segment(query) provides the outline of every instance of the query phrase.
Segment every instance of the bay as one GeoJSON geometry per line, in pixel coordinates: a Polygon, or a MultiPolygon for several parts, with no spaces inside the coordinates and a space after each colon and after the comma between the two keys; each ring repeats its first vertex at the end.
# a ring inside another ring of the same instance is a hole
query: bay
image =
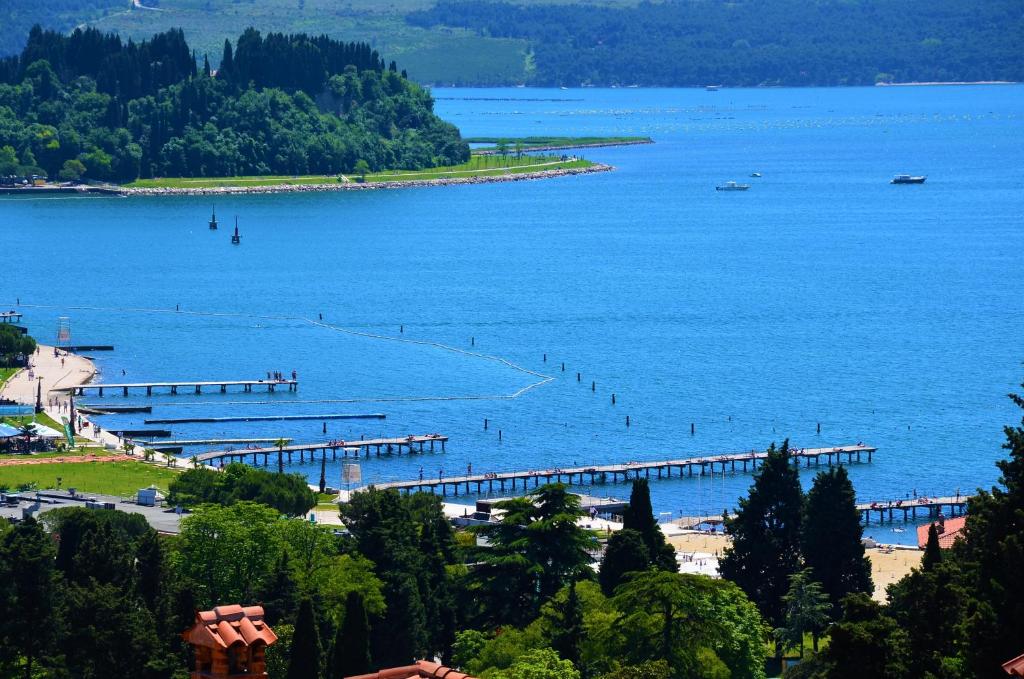
{"type": "MultiPolygon", "coordinates": [[[[760,90],[436,90],[438,112],[467,135],[647,135],[654,145],[583,150],[584,157],[615,165],[615,172],[542,181],[440,188],[216,198],[217,214],[225,227],[239,217],[243,245],[231,247],[227,229],[206,229],[212,200],[204,197],[0,200],[0,305],[11,308],[18,299],[36,337],[52,343],[59,315],[70,317],[75,343],[114,344],[116,352],[94,355],[106,381],[255,378],[269,370],[298,371],[298,393],[106,397],[104,401],[153,403],[155,417],[384,412],[386,421],[328,421],[328,438],[439,432],[453,437],[445,454],[363,460],[364,481],[464,473],[616,462],[764,448],[787,437],[798,447],[864,442],[879,447],[874,463],[850,467],[859,498],[870,499],[963,492],[996,482],[1003,426],[1020,418],[1006,397],[1024,378],[1024,234],[1024,87],[995,86],[760,90]],[[892,174],[928,174],[921,186],[891,186],[892,174]],[[715,192],[715,185],[731,179],[754,185],[745,193],[715,192]],[[509,398],[542,378],[487,357],[499,358],[554,379],[509,398]]],[[[656,512],[719,513],[748,489],[750,475],[653,482],[656,512]]],[[[285,436],[301,441],[323,440],[321,421],[174,425],[174,438],[285,436]]],[[[140,416],[110,416],[101,425],[140,424],[140,416]]],[[[295,465],[316,482],[320,465],[295,465]]],[[[627,486],[606,486],[593,492],[624,495],[627,486]]],[[[340,469],[332,463],[328,483],[339,484],[340,469]]],[[[887,541],[907,538],[874,528],[887,541]]]]}

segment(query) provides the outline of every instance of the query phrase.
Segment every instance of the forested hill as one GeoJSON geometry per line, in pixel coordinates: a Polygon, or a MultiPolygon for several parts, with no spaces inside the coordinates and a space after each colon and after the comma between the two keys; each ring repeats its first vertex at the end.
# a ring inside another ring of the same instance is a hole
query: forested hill
{"type": "Polygon", "coordinates": [[[988,0],[976,3],[953,0],[677,0],[626,7],[561,4],[519,4],[473,0],[443,0],[432,9],[409,13],[407,21],[418,27],[461,27],[492,38],[526,39],[532,49],[534,69],[527,77],[528,84],[551,86],[609,85],[685,86],[713,84],[744,86],[767,85],[866,85],[881,81],[941,81],[1024,80],[1024,14],[1020,0],[988,0]]]}
{"type": "Polygon", "coordinates": [[[138,43],[92,29],[77,30],[68,36],[33,28],[22,54],[0,61],[0,175],[28,174],[124,181],[150,176],[222,176],[351,172],[361,159],[372,169],[394,168],[413,169],[464,162],[470,155],[456,128],[433,115],[433,98],[365,43],[344,43],[321,36],[267,34],[248,28],[234,44],[226,40],[219,70],[212,73],[208,62],[198,63],[181,30],[170,30],[138,43]]]}

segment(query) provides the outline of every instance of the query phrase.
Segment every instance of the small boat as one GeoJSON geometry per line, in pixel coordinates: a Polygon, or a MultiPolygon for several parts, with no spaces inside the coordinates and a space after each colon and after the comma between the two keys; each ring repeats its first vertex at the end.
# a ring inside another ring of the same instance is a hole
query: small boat
{"type": "Polygon", "coordinates": [[[721,86],[719,85],[706,85],[705,87],[706,91],[712,92],[715,91],[719,91],[719,90],[721,86]]]}
{"type": "Polygon", "coordinates": [[[892,184],[923,184],[927,177],[925,176],[914,176],[903,174],[898,174],[889,182],[892,184]]]}
{"type": "Polygon", "coordinates": [[[716,191],[745,191],[750,188],[750,184],[740,184],[734,181],[727,181],[724,185],[720,185],[716,186],[716,191]]]}
{"type": "Polygon", "coordinates": [[[214,207],[211,218],[209,222],[209,230],[218,230],[218,223],[216,218],[215,209],[214,207]]]}
{"type": "Polygon", "coordinates": [[[762,174],[758,172],[754,172],[750,174],[750,177],[755,178],[761,178],[762,176],[762,174]]]}
{"type": "Polygon", "coordinates": [[[234,233],[231,238],[231,244],[240,244],[240,237],[239,233],[237,216],[236,215],[234,233]]]}

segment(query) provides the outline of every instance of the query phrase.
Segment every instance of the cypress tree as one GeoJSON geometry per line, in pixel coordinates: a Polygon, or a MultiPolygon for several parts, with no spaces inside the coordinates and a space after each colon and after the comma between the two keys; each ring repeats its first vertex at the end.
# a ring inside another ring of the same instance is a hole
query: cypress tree
{"type": "Polygon", "coordinates": [[[206,77],[210,77],[211,73],[211,69],[208,57],[208,55],[204,54],[204,61],[203,72],[206,77]]]}
{"type": "Polygon", "coordinates": [[[326,487],[326,477],[325,475],[326,459],[324,456],[321,461],[321,470],[319,482],[319,489],[320,493],[325,493],[326,487]]]}
{"type": "Polygon", "coordinates": [[[218,71],[218,77],[230,81],[233,73],[234,65],[233,52],[230,40],[226,39],[225,40],[222,58],[218,71]]]}
{"type": "Polygon", "coordinates": [[[372,668],[370,652],[370,631],[368,619],[362,595],[357,592],[350,592],[346,599],[343,622],[338,626],[335,641],[332,649],[331,668],[331,679],[337,679],[369,673],[372,668]]]}
{"type": "Polygon", "coordinates": [[[286,679],[321,679],[321,647],[312,603],[309,598],[304,598],[301,602],[295,624],[286,679]]]}
{"type": "Polygon", "coordinates": [[[149,530],[141,539],[136,550],[136,559],[135,566],[137,574],[137,586],[139,594],[151,612],[156,613],[158,602],[162,593],[164,577],[163,554],[159,537],[155,530],[149,530]]]}
{"type": "Polygon", "coordinates": [[[837,466],[817,475],[807,497],[801,532],[801,547],[805,565],[813,570],[815,580],[819,582],[831,601],[833,614],[837,616],[841,610],[840,605],[843,598],[850,593],[861,592],[870,594],[873,590],[870,562],[866,556],[862,540],[863,531],[856,506],[854,489],[844,466],[837,466]]]}
{"type": "Polygon", "coordinates": [[[737,515],[725,519],[726,532],[733,540],[720,562],[720,574],[736,583],[758,607],[767,622],[775,629],[784,625],[785,609],[783,598],[789,589],[789,577],[800,570],[800,541],[803,495],[797,471],[792,464],[787,439],[779,449],[772,444],[761,468],[755,475],[748,497],[740,499],[737,515]]]}
{"type": "Polygon", "coordinates": [[[581,645],[585,637],[585,631],[583,625],[583,612],[582,605],[576,590],[576,581],[569,583],[567,597],[564,607],[556,607],[560,614],[554,624],[551,643],[552,648],[565,660],[569,660],[579,668],[581,664],[581,645]]]}
{"type": "Polygon", "coordinates": [[[651,566],[649,552],[641,534],[633,529],[623,529],[615,533],[609,538],[603,559],[600,565],[598,581],[604,594],[611,597],[615,590],[623,581],[626,573],[646,570],[651,566]]]}
{"type": "Polygon", "coordinates": [[[939,542],[939,536],[936,524],[932,523],[929,527],[927,541],[921,564],[924,571],[929,571],[933,570],[935,566],[942,562],[942,554],[939,542]]]}
{"type": "Polygon", "coordinates": [[[678,564],[675,558],[675,550],[665,542],[665,538],[654,516],[650,496],[649,483],[647,479],[635,479],[633,482],[629,506],[625,509],[623,517],[623,529],[631,529],[637,531],[642,537],[647,547],[649,557],[654,565],[659,569],[674,572],[678,572],[678,564]]]}
{"type": "Polygon", "coordinates": [[[272,626],[282,621],[288,621],[293,619],[296,612],[298,601],[298,588],[291,570],[288,553],[284,552],[279,559],[272,575],[268,581],[261,598],[265,611],[265,620],[272,626]]]}

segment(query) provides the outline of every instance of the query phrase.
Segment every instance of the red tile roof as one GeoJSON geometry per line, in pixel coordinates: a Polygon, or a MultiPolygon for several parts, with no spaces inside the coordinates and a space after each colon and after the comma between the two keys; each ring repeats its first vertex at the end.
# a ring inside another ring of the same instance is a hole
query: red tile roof
{"type": "Polygon", "coordinates": [[[271,645],[277,641],[277,636],[263,620],[264,610],[261,606],[226,605],[217,607],[209,611],[197,611],[195,624],[183,634],[185,640],[194,645],[215,648],[225,648],[237,644],[248,646],[259,644],[271,645]]]}
{"type": "MultiPolygon", "coordinates": [[[[958,537],[962,534],[966,521],[966,517],[953,517],[945,520],[943,526],[936,522],[933,524],[937,526],[939,532],[939,544],[942,549],[946,549],[950,548],[958,537]]],[[[928,537],[928,531],[931,524],[925,524],[917,527],[918,547],[924,549],[927,543],[928,537]]]]}
{"type": "Polygon", "coordinates": [[[1013,676],[1024,677],[1024,654],[1023,654],[1003,664],[1002,667],[1007,674],[1013,676]]]}
{"type": "Polygon", "coordinates": [[[385,669],[373,673],[349,677],[344,679],[475,679],[470,676],[458,671],[433,662],[420,660],[413,665],[395,668],[385,669]]]}

